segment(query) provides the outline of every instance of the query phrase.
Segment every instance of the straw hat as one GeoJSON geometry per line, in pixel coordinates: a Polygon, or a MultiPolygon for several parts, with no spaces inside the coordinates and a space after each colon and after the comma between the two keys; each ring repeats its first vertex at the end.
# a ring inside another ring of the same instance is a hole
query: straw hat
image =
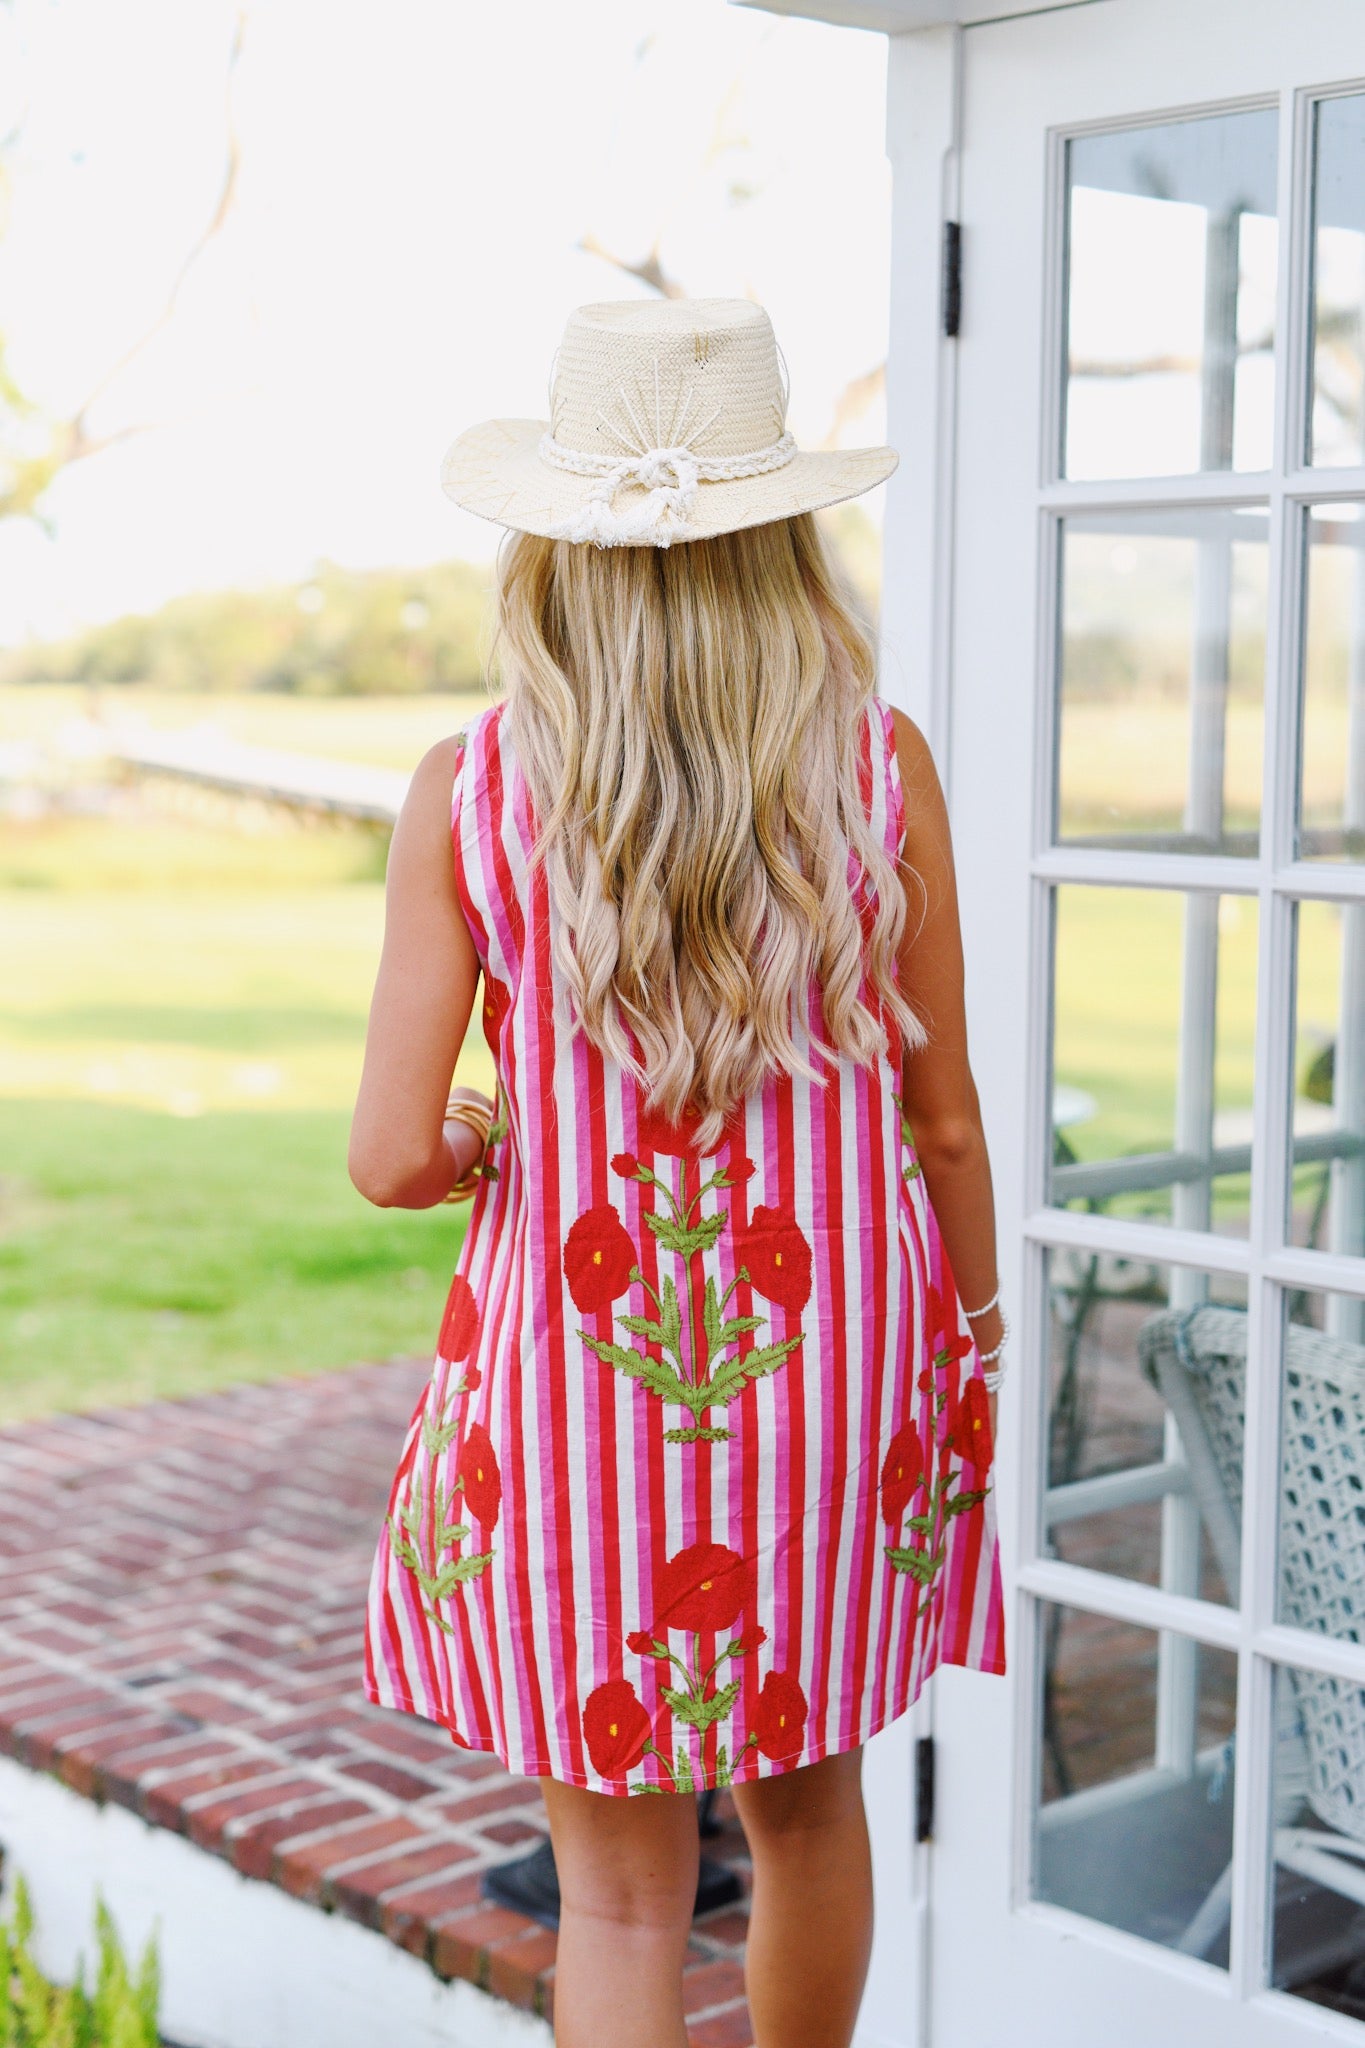
{"type": "Polygon", "coordinates": [[[788,389],[767,312],[745,299],[679,299],[596,303],[570,316],[552,371],[550,421],[496,420],[466,431],[450,448],[441,471],[444,489],[459,505],[513,529],[602,546],[672,544],[769,522],[855,497],[887,478],[899,459],[891,448],[799,451],[785,425],[788,389]]]}

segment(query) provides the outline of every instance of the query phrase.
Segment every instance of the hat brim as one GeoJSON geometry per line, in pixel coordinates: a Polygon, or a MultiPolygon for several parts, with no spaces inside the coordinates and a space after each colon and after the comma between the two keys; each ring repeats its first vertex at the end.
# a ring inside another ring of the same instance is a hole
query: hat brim
{"type": "MultiPolygon", "coordinates": [[[[537,452],[548,425],[543,421],[495,420],[467,430],[451,446],[442,465],[442,487],[457,504],[479,516],[515,530],[549,536],[572,522],[588,502],[594,479],[550,466],[537,452]]],[[[783,467],[744,479],[699,483],[683,539],[703,538],[817,510],[859,496],[884,481],[896,468],[899,456],[889,447],[848,450],[798,451],[783,467]]],[[[619,491],[617,505],[627,511],[638,492],[631,486],[619,491]]]]}

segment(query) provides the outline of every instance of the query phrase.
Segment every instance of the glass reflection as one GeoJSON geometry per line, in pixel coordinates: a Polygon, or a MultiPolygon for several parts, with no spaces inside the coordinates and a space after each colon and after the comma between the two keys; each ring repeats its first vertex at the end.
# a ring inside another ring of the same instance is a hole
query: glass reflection
{"type": "Polygon", "coordinates": [[[1303,902],[1297,913],[1294,1097],[1289,1232],[1293,1243],[1352,1256],[1365,1255],[1365,905],[1303,902]]]}
{"type": "Polygon", "coordinates": [[[1263,512],[1171,511],[1158,513],[1074,516],[1063,523],[1058,789],[1058,837],[1090,845],[1255,854],[1258,846],[1267,583],[1266,519],[1263,512]]]}
{"type": "Polygon", "coordinates": [[[1272,1892],[1272,1983],[1315,2004],[1365,2020],[1365,1740],[1365,1688],[1289,1666],[1277,1671],[1272,1790],[1274,1872],[1272,1892]]]}
{"type": "MultiPolygon", "coordinates": [[[[1034,1836],[1033,1896],[1170,1947],[1181,1948],[1205,1901],[1221,1880],[1231,1858],[1236,1662],[1231,1653],[1180,1640],[1188,1666],[1181,1684],[1171,1684],[1162,1656],[1169,1636],[1073,1609],[1044,1604],[1039,1618],[1043,1634],[1040,1797],[1034,1836]]],[[[1226,1928],[1202,1950],[1209,1961],[1227,1964],[1226,1928]]]]}
{"type": "Polygon", "coordinates": [[[1302,858],[1365,860],[1365,506],[1347,503],[1313,508],[1307,524],[1300,733],[1299,853],[1302,858]]]}
{"type": "Polygon", "coordinates": [[[1257,904],[1240,896],[1066,885],[1055,892],[1051,1202],[1059,1205],[1245,1236],[1249,1218],[1257,935],[1257,904]]]}
{"type": "Polygon", "coordinates": [[[1313,326],[1310,460],[1322,465],[1365,464],[1365,95],[1359,94],[1320,101],[1315,110],[1313,177],[1313,326]]]}
{"type": "Polygon", "coordinates": [[[1087,1253],[1054,1252],[1049,1259],[1050,1343],[1048,1469],[1044,1508],[1045,1551],[1064,1561],[1230,1605],[1237,1600],[1246,1295],[1242,1280],[1087,1253]]]}
{"type": "Polygon", "coordinates": [[[1075,137],[1068,144],[1067,348],[1062,473],[1071,478],[1113,478],[1271,467],[1277,248],[1276,195],[1277,115],[1273,109],[1258,109],[1075,137]]]}

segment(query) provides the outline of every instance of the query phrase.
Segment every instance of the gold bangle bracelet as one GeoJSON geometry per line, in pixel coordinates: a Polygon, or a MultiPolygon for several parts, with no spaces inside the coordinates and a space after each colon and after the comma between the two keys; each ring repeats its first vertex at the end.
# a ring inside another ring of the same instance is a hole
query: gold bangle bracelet
{"type": "Polygon", "coordinates": [[[467,1172],[443,1197],[444,1203],[457,1203],[472,1198],[482,1177],[483,1154],[487,1147],[494,1112],[492,1104],[451,1096],[448,1100],[444,1122],[459,1122],[474,1130],[481,1140],[479,1151],[467,1172]]]}

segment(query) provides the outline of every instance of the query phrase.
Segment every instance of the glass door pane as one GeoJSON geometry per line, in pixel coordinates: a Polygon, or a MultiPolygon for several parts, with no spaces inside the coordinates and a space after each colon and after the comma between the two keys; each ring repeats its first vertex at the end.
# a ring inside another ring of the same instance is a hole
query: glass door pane
{"type": "MultiPolygon", "coordinates": [[[[1039,1783],[1033,1850],[1033,1895],[1170,1947],[1185,1948],[1192,1929],[1198,1937],[1209,1898],[1222,1888],[1231,1858],[1236,1660],[1231,1653],[1180,1639],[1188,1659],[1187,1706],[1178,1728],[1165,1708],[1162,1653],[1169,1635],[1052,1603],[1041,1603],[1039,1621],[1042,1636],[1039,1783]]],[[[1227,1963],[1227,1914],[1201,1951],[1211,1962],[1227,1963]]]]}
{"type": "Polygon", "coordinates": [[[1245,1236],[1248,1225],[1252,1162],[1257,916],[1255,898],[1151,889],[1066,886],[1055,893],[1053,1068],[1050,1200],[1059,1206],[1245,1236]]]}
{"type": "Polygon", "coordinates": [[[1301,660],[1298,848],[1301,858],[1365,860],[1365,506],[1350,502],[1312,507],[1306,522],[1305,584],[1301,660]]]}
{"type": "Polygon", "coordinates": [[[1365,93],[1319,101],[1315,113],[1313,173],[1313,315],[1312,384],[1309,429],[1309,460],[1322,465],[1365,464],[1365,93]]]}
{"type": "Polygon", "coordinates": [[[1272,1983],[1316,2005],[1365,2021],[1365,1863],[1361,1861],[1362,1815],[1365,1811],[1365,1690],[1356,1684],[1290,1666],[1276,1671],[1272,1782],[1273,1854],[1272,1891],[1272,1983]]]}
{"type": "Polygon", "coordinates": [[[1271,463],[1277,238],[1277,112],[1271,107],[1073,137],[1067,146],[1067,350],[1062,470],[1067,477],[1093,479],[1268,469],[1271,463]]]}
{"type": "Polygon", "coordinates": [[[1295,1048],[1289,1231],[1293,1242],[1313,1249],[1355,1256],[1365,1255],[1365,904],[1302,903],[1297,910],[1295,1048]]]}
{"type": "Polygon", "coordinates": [[[1068,516],[1061,525],[1062,578],[1057,839],[1065,843],[1156,851],[1197,851],[1255,856],[1259,839],[1267,585],[1267,516],[1262,508],[1204,509],[1068,516]]]}
{"type": "Polygon", "coordinates": [[[1092,1252],[1053,1252],[1049,1257],[1050,1357],[1049,1469],[1043,1508],[1045,1553],[1067,1562],[1228,1605],[1238,1602],[1244,1377],[1247,1318],[1244,1280],[1092,1252]]]}

